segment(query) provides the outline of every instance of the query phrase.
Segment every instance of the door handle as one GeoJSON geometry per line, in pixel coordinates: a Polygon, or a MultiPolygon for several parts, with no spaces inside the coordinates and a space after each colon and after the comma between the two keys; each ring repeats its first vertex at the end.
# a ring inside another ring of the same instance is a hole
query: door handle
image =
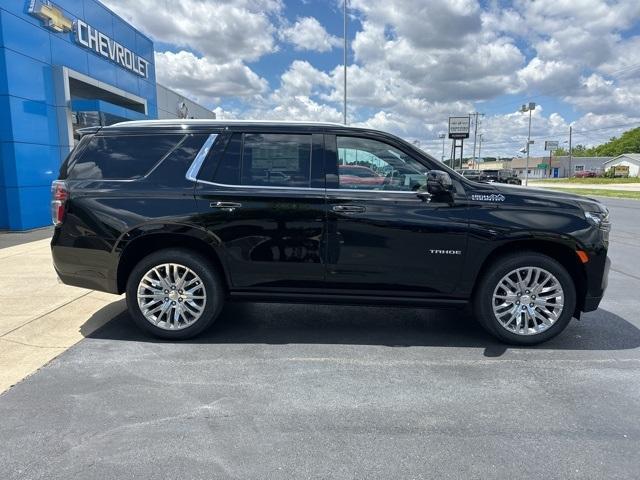
{"type": "Polygon", "coordinates": [[[366,207],[361,205],[336,205],[332,207],[332,211],[339,213],[350,214],[363,213],[366,211],[366,207]]]}
{"type": "Polygon", "coordinates": [[[226,211],[233,212],[235,209],[243,207],[241,203],[233,202],[221,202],[217,201],[219,202],[210,202],[209,206],[212,208],[220,209],[226,211]]]}

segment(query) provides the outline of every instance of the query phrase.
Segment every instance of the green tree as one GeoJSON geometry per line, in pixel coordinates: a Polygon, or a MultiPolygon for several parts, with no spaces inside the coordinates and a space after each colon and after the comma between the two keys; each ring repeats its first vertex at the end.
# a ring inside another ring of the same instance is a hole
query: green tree
{"type": "MultiPolygon", "coordinates": [[[[588,157],[603,156],[616,156],[627,153],[640,153],[640,127],[624,132],[619,138],[613,137],[607,142],[603,144],[589,148],[587,148],[583,145],[577,145],[571,149],[573,156],[584,156],[588,157]]],[[[561,148],[554,152],[554,156],[564,156],[568,155],[568,150],[561,148]]]]}

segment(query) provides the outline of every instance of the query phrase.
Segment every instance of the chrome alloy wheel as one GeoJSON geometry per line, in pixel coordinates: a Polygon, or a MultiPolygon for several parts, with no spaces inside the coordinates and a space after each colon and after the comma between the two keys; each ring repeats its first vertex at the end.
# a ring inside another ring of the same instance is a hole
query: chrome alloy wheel
{"type": "Polygon", "coordinates": [[[541,333],[554,325],[561,315],[564,307],[564,291],[558,279],[551,273],[543,268],[535,267],[523,267],[511,271],[500,280],[493,293],[492,304],[494,314],[501,326],[510,332],[519,335],[533,335],[541,333]]]}
{"type": "Polygon", "coordinates": [[[181,330],[193,324],[201,317],[206,305],[206,292],[201,278],[192,270],[182,265],[173,263],[168,263],[155,266],[147,271],[140,281],[137,290],[137,297],[138,305],[143,315],[149,322],[158,327],[167,330],[181,330]]]}

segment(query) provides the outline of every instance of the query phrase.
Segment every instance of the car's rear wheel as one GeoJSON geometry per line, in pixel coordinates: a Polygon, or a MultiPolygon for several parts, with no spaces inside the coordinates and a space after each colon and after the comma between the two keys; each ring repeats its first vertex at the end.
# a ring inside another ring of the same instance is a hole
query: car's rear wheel
{"type": "Polygon", "coordinates": [[[215,267],[204,257],[198,253],[182,249],[166,249],[151,254],[141,260],[133,269],[128,279],[126,291],[128,309],[135,323],[143,329],[158,337],[172,339],[185,339],[195,336],[212,324],[219,314],[224,302],[224,292],[221,281],[215,267]]]}
{"type": "Polygon", "coordinates": [[[531,345],[546,341],[562,332],[571,320],[575,309],[576,297],[574,282],[568,272],[559,262],[545,255],[533,252],[526,252],[501,257],[489,268],[481,279],[474,300],[474,304],[478,320],[487,331],[507,343],[522,345],[531,345]]]}

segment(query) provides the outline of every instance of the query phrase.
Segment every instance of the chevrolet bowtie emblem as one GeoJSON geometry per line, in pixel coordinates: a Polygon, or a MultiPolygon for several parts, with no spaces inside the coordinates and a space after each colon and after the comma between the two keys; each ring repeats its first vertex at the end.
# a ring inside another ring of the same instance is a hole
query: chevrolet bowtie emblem
{"type": "Polygon", "coordinates": [[[73,27],[73,19],[67,18],[62,10],[47,0],[31,0],[28,11],[32,15],[39,18],[44,22],[45,26],[57,32],[66,32],[71,31],[73,27]]]}

